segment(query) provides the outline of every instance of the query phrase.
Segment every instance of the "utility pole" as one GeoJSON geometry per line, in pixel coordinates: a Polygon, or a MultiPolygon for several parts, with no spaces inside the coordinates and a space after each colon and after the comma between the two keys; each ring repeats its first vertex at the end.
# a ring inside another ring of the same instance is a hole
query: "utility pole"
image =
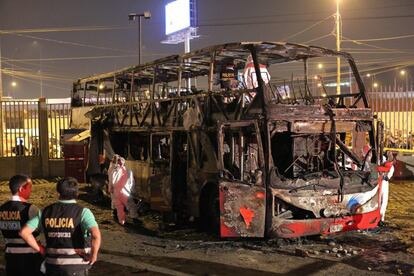
{"type": "Polygon", "coordinates": [[[0,102],[2,101],[3,93],[2,77],[2,59],[1,44],[1,34],[0,36],[0,102]]]}
{"type": "Polygon", "coordinates": [[[37,41],[33,41],[32,46],[33,46],[39,50],[39,68],[38,73],[40,80],[40,98],[44,97],[43,96],[43,80],[42,63],[42,45],[37,41]]]}
{"type": "MultiPolygon", "coordinates": [[[[336,0],[336,17],[335,15],[336,23],[336,50],[339,51],[341,50],[341,28],[342,30],[341,22],[340,11],[339,13],[340,0],[336,0]]],[[[341,94],[341,62],[340,57],[337,57],[337,87],[336,91],[338,95],[341,94]]]]}
{"type": "Polygon", "coordinates": [[[4,135],[3,130],[4,126],[3,113],[2,106],[3,106],[2,102],[3,94],[2,75],[2,61],[1,42],[1,33],[0,35],[0,156],[3,157],[3,137],[4,135]]]}
{"type": "MultiPolygon", "coordinates": [[[[184,49],[185,53],[189,53],[190,51],[190,37],[188,33],[185,37],[184,44],[184,49]]],[[[187,86],[188,90],[191,90],[191,78],[188,78],[187,81],[187,86]]],[[[192,60],[188,60],[189,63],[192,60]]]]}

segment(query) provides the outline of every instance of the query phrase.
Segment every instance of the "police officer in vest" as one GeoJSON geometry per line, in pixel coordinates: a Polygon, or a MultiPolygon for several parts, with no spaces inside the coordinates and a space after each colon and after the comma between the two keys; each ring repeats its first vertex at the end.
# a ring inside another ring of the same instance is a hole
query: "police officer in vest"
{"type": "MultiPolygon", "coordinates": [[[[30,196],[32,187],[32,183],[30,178],[24,175],[14,175],[9,181],[9,187],[12,194],[12,198],[0,206],[0,228],[6,243],[5,253],[6,267],[6,271],[7,275],[14,275],[18,276],[23,275],[42,275],[40,268],[43,258],[39,252],[33,249],[19,236],[19,232],[28,220],[38,215],[39,209],[35,206],[27,202],[30,196]]],[[[36,244],[38,242],[33,236],[33,240],[36,244]]],[[[37,236],[37,230],[34,235],[37,236]]]]}
{"type": "Polygon", "coordinates": [[[97,260],[97,256],[101,241],[101,234],[92,212],[87,208],[82,207],[75,202],[78,194],[78,183],[76,179],[69,177],[58,181],[57,186],[57,191],[59,195],[59,200],[55,203],[46,207],[41,214],[28,221],[26,225],[20,232],[21,237],[34,249],[38,252],[42,252],[46,257],[45,261],[46,265],[46,275],[58,276],[75,275],[88,275],[88,271],[97,260]],[[46,247],[44,248],[36,242],[32,233],[40,225],[44,232],[46,241],[46,247]]]}

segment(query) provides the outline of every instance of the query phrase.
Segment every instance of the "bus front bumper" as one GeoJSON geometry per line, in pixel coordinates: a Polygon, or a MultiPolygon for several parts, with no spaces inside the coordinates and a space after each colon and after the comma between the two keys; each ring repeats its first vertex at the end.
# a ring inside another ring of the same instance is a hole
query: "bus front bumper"
{"type": "Polygon", "coordinates": [[[274,218],[273,221],[270,236],[275,236],[285,238],[291,238],[314,235],[326,235],[355,230],[362,230],[375,228],[380,220],[380,214],[379,209],[371,212],[346,216],[338,218],[325,218],[311,219],[295,220],[274,218]]]}

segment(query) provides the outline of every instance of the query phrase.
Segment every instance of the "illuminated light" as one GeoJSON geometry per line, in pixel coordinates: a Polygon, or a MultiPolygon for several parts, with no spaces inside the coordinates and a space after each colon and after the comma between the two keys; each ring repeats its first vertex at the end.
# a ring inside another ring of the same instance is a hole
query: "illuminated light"
{"type": "Polygon", "coordinates": [[[323,64],[321,63],[319,63],[318,66],[319,69],[322,69],[323,68],[323,64]]]}
{"type": "Polygon", "coordinates": [[[265,193],[263,192],[256,192],[256,198],[260,199],[264,199],[265,197],[265,193]]]}
{"type": "Polygon", "coordinates": [[[406,73],[406,71],[405,70],[401,70],[400,73],[400,75],[404,76],[406,73]]]}
{"type": "Polygon", "coordinates": [[[191,25],[190,4],[190,0],[177,0],[169,3],[165,6],[165,34],[168,35],[185,29],[190,27],[191,25]]]}
{"type": "Polygon", "coordinates": [[[378,83],[375,82],[373,85],[374,88],[377,88],[379,86],[378,83]]]}
{"type": "Polygon", "coordinates": [[[103,90],[105,88],[104,84],[100,83],[102,84],[99,84],[99,90],[103,90]]]}
{"type": "Polygon", "coordinates": [[[327,97],[327,94],[323,93],[322,96],[323,97],[327,97]]]}
{"type": "Polygon", "coordinates": [[[286,96],[282,96],[282,99],[285,100],[286,98],[286,96]]]}
{"type": "Polygon", "coordinates": [[[11,84],[12,87],[16,87],[17,86],[17,82],[13,81],[11,84]]]}
{"type": "Polygon", "coordinates": [[[318,80],[319,78],[318,74],[317,76],[316,74],[314,77],[315,80],[318,80]]]}
{"type": "MultiPolygon", "coordinates": [[[[327,83],[323,85],[327,86],[325,87],[337,87],[337,83],[327,83]]],[[[341,82],[340,85],[343,86],[350,86],[350,83],[348,82],[341,82]]]]}
{"type": "Polygon", "coordinates": [[[322,87],[322,84],[320,83],[317,84],[318,87],[322,87]]]}
{"type": "Polygon", "coordinates": [[[367,75],[366,73],[366,77],[369,77],[367,78],[371,77],[371,75],[369,72],[367,75]]]}

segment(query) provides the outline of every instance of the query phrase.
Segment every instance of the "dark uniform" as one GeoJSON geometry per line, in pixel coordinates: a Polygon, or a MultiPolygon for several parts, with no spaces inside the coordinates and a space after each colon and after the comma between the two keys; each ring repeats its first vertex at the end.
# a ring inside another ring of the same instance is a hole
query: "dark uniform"
{"type": "MultiPolygon", "coordinates": [[[[5,253],[6,267],[6,271],[7,275],[14,275],[18,276],[25,275],[43,275],[40,271],[40,266],[43,260],[42,256],[34,250],[19,236],[19,232],[29,219],[29,211],[32,205],[32,204],[20,201],[10,200],[0,206],[0,228],[6,243],[5,253]]],[[[39,233],[33,232],[35,238],[39,233]]]]}
{"type": "Polygon", "coordinates": [[[90,253],[90,238],[85,237],[85,233],[81,226],[82,213],[84,208],[75,203],[67,203],[57,202],[45,208],[42,213],[41,220],[46,240],[46,269],[47,275],[87,275],[90,265],[84,260],[84,256],[90,253]]]}
{"type": "Polygon", "coordinates": [[[226,89],[230,89],[235,88],[234,86],[235,80],[237,80],[236,72],[233,66],[231,65],[227,65],[220,73],[220,84],[221,88],[226,89]]]}

